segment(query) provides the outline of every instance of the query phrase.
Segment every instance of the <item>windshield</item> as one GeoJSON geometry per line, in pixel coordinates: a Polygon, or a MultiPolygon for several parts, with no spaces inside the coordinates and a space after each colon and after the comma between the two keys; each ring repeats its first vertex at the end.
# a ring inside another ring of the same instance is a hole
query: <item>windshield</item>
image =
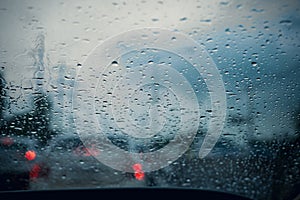
{"type": "Polygon", "coordinates": [[[0,0],[0,7],[0,110],[0,191],[34,191],[58,189],[137,188],[185,188],[239,195],[251,199],[296,199],[300,189],[300,87],[299,83],[300,49],[299,35],[300,27],[300,2],[296,0],[282,1],[278,0],[254,1],[223,0],[153,1],[136,0],[122,1],[36,1],[0,0]]]}

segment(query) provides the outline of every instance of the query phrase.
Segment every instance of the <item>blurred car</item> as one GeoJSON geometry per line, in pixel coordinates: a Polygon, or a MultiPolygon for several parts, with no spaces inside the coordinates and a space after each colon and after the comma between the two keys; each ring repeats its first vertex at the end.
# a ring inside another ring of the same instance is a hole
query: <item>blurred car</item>
{"type": "Polygon", "coordinates": [[[50,167],[48,176],[38,178],[36,182],[31,182],[30,189],[57,189],[62,187],[75,188],[93,188],[112,187],[120,185],[137,186],[142,186],[144,182],[135,179],[134,174],[127,173],[118,171],[108,167],[100,162],[94,157],[91,155],[99,153],[97,149],[92,146],[86,147],[77,135],[60,135],[49,141],[49,142],[45,150],[45,154],[43,158],[48,164],[50,167]]]}
{"type": "Polygon", "coordinates": [[[29,188],[31,182],[42,176],[46,177],[48,173],[48,168],[46,164],[41,161],[40,151],[35,140],[26,137],[20,136],[2,136],[0,139],[0,190],[2,191],[19,189],[20,190],[24,190],[29,188]]]}

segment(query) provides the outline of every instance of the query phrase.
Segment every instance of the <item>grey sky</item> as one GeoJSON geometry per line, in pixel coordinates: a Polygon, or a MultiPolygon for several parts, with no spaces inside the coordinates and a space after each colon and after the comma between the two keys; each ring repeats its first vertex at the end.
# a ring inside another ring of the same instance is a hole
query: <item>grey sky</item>
{"type": "MultiPolygon", "coordinates": [[[[260,57],[265,57],[265,64],[270,58],[272,51],[279,48],[282,52],[286,52],[286,56],[277,56],[282,60],[278,63],[274,62],[277,66],[284,64],[284,59],[288,60],[288,69],[272,67],[262,70],[269,74],[289,71],[293,70],[294,64],[299,62],[299,54],[297,58],[299,26],[299,14],[300,2],[295,0],[283,1],[278,0],[252,1],[193,0],[141,1],[112,1],[108,0],[96,1],[66,1],[30,0],[26,1],[16,0],[0,0],[0,44],[1,48],[0,55],[1,66],[3,70],[5,79],[14,90],[10,90],[8,95],[18,100],[13,107],[17,113],[30,109],[30,104],[27,100],[32,96],[22,88],[32,84],[31,80],[36,70],[35,61],[32,56],[38,43],[36,38],[41,34],[45,36],[45,56],[44,61],[46,69],[45,78],[47,88],[51,93],[50,81],[58,79],[58,72],[53,68],[63,62],[67,67],[66,71],[73,73],[78,63],[82,63],[87,56],[98,44],[112,36],[132,29],[144,27],[161,27],[175,30],[188,35],[206,47],[214,59],[222,74],[228,69],[230,74],[236,73],[234,67],[223,64],[232,64],[228,61],[234,58],[239,61],[247,63],[243,55],[245,49],[258,53],[260,57]],[[269,38],[273,39],[265,52],[261,53],[261,42],[269,38]],[[229,50],[225,48],[226,43],[233,47],[229,50]],[[213,51],[216,47],[218,51],[213,51]]],[[[224,75],[224,79],[229,81],[226,89],[231,90],[236,80],[224,75]]],[[[284,90],[288,82],[276,82],[283,85],[280,90],[284,90]]],[[[254,79],[256,75],[250,70],[247,75],[254,79]]],[[[291,82],[295,81],[296,73],[291,75],[291,82]]],[[[297,98],[290,101],[294,104],[297,98]]],[[[283,105],[279,110],[284,109],[283,105]]],[[[271,87],[276,87],[276,83],[271,87]]],[[[281,95],[283,91],[276,95],[281,95]]]]}

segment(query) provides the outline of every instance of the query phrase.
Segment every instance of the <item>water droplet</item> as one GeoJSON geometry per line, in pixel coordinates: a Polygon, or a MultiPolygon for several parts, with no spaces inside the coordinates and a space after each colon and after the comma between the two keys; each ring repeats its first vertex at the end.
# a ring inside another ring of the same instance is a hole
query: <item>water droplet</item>
{"type": "Polygon", "coordinates": [[[290,20],[281,20],[279,23],[282,25],[289,25],[287,26],[292,25],[292,21],[290,20]]]}
{"type": "Polygon", "coordinates": [[[254,68],[255,67],[258,65],[257,62],[253,62],[255,61],[251,62],[251,64],[254,68]]]}
{"type": "Polygon", "coordinates": [[[208,42],[212,42],[214,40],[211,38],[209,38],[205,41],[208,42]]]}
{"type": "Polygon", "coordinates": [[[143,34],[141,37],[141,38],[146,40],[147,38],[148,40],[148,35],[147,34],[143,34]]]}
{"type": "Polygon", "coordinates": [[[115,66],[118,66],[118,62],[116,61],[112,61],[112,63],[111,64],[115,66]]]}
{"type": "Polygon", "coordinates": [[[229,4],[229,2],[222,1],[221,3],[220,1],[220,5],[225,6],[229,4]]]}
{"type": "Polygon", "coordinates": [[[238,9],[242,8],[242,6],[243,5],[239,4],[235,7],[238,9]]]}
{"type": "Polygon", "coordinates": [[[230,34],[231,32],[229,28],[226,28],[225,31],[226,34],[230,34]]]}
{"type": "Polygon", "coordinates": [[[211,23],[211,19],[203,19],[205,20],[200,20],[200,22],[209,23],[211,23]]]}
{"type": "Polygon", "coordinates": [[[258,9],[254,8],[250,11],[260,13],[264,12],[264,9],[258,9]]]}

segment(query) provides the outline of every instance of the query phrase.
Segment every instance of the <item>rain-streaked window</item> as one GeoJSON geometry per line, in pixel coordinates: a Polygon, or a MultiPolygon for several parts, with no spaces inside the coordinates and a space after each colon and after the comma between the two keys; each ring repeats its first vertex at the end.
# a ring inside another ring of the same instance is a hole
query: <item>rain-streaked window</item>
{"type": "Polygon", "coordinates": [[[197,0],[180,1],[167,0],[157,1],[131,0],[127,1],[57,1],[34,1],[0,0],[0,191],[29,191],[54,189],[155,187],[162,188],[191,188],[199,190],[221,192],[259,200],[266,199],[288,199],[299,198],[300,170],[300,84],[299,80],[300,54],[300,2],[296,0],[279,1],[197,0]]]}

